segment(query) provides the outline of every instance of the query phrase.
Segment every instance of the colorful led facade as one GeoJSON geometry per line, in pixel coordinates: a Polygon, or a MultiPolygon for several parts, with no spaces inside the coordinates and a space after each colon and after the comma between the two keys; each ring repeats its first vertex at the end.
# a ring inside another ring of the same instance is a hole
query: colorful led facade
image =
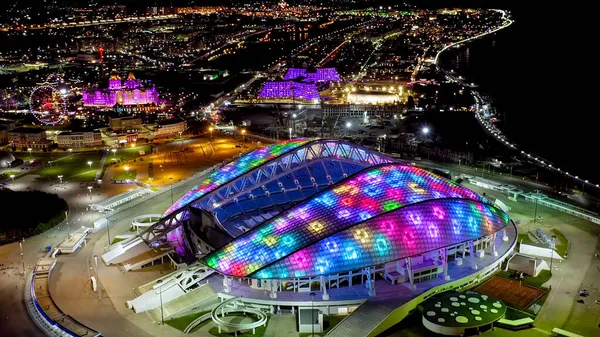
{"type": "Polygon", "coordinates": [[[285,82],[279,81],[267,81],[263,87],[259,95],[260,99],[289,98],[300,99],[310,101],[321,98],[314,83],[308,83],[289,81],[285,82]]]}
{"type": "Polygon", "coordinates": [[[321,98],[315,84],[319,82],[339,81],[340,77],[335,68],[319,68],[314,72],[309,72],[304,68],[289,68],[284,78],[284,81],[267,81],[264,85],[259,95],[260,99],[283,99],[287,98],[300,99],[311,101],[321,98]]]}
{"type": "Polygon", "coordinates": [[[237,277],[280,278],[314,276],[348,271],[391,261],[491,234],[506,226],[509,217],[488,200],[465,188],[419,168],[396,163],[390,163],[368,168],[265,222],[205,257],[204,264],[223,274],[237,277]]]}
{"type": "Polygon", "coordinates": [[[272,159],[310,142],[313,139],[305,138],[300,138],[276,143],[254,151],[244,156],[229,163],[213,173],[199,185],[188,192],[180,199],[173,204],[163,215],[163,217],[168,215],[181,208],[193,201],[212,191],[221,185],[226,183],[235,178],[263,164],[272,159]]]}
{"type": "Polygon", "coordinates": [[[126,81],[122,81],[118,74],[113,73],[109,80],[109,85],[107,89],[93,89],[82,91],[84,105],[89,106],[99,106],[110,107],[119,104],[125,106],[154,104],[159,105],[159,94],[156,88],[152,87],[148,88],[142,88],[141,81],[136,79],[131,73],[126,81]]]}
{"type": "Polygon", "coordinates": [[[340,77],[335,68],[320,68],[316,69],[316,72],[309,72],[304,68],[289,68],[285,76],[284,75],[284,80],[293,80],[301,78],[307,82],[317,82],[336,81],[340,81],[340,77]]]}

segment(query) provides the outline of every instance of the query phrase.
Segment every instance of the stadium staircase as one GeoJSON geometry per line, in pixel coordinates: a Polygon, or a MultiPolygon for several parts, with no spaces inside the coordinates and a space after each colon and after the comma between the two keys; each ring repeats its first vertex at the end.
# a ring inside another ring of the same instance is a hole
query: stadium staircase
{"type": "MultiPolygon", "coordinates": [[[[205,283],[192,291],[187,293],[184,295],[163,304],[164,316],[165,321],[175,316],[179,316],[184,313],[189,313],[202,310],[202,308],[208,308],[220,303],[217,295],[210,285],[205,283]]],[[[147,311],[148,314],[154,322],[161,322],[161,310],[160,306],[147,311]]]]}
{"type": "Polygon", "coordinates": [[[366,336],[367,336],[384,320],[396,309],[397,305],[389,304],[384,301],[379,300],[367,300],[356,310],[351,314],[345,318],[325,335],[331,337],[366,336]]]}

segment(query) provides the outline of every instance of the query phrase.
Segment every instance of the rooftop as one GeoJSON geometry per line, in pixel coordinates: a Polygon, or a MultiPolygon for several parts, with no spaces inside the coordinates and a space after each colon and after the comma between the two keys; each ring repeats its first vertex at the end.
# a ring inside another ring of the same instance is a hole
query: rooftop
{"type": "Polygon", "coordinates": [[[45,132],[45,130],[41,128],[33,128],[23,127],[19,127],[10,130],[11,133],[19,133],[36,134],[40,133],[45,132]]]}

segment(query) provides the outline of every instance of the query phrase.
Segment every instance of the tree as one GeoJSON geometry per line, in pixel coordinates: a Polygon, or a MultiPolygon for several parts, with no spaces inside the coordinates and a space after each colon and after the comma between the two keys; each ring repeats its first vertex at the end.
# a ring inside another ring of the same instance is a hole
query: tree
{"type": "Polygon", "coordinates": [[[414,103],[414,99],[412,95],[408,96],[408,97],[406,105],[408,110],[413,109],[415,105],[414,103]]]}

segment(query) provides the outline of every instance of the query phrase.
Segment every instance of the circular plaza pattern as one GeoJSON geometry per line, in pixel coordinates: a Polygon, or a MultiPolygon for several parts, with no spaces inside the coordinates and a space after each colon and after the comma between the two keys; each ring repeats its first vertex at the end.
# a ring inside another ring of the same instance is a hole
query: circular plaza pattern
{"type": "Polygon", "coordinates": [[[471,330],[475,333],[480,330],[491,328],[492,324],[503,317],[506,311],[506,306],[500,301],[494,298],[472,292],[468,292],[460,295],[455,292],[441,294],[433,297],[423,304],[424,311],[423,320],[424,326],[431,331],[439,334],[456,336],[465,335],[465,331],[471,330]]]}

